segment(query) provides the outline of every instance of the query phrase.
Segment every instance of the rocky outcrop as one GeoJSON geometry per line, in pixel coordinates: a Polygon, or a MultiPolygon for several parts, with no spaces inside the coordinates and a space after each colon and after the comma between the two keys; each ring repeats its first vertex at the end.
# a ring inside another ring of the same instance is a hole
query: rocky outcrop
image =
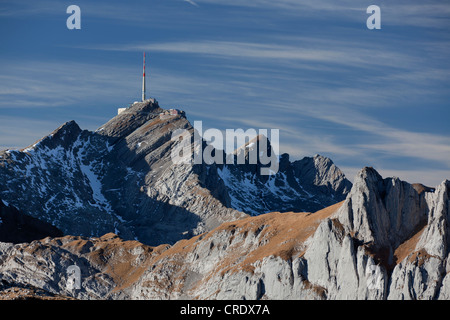
{"type": "Polygon", "coordinates": [[[322,219],[332,214],[339,204],[313,214],[303,213],[271,213],[226,223],[206,234],[182,241],[167,250],[153,261],[153,265],[130,290],[130,296],[134,299],[279,299],[307,299],[324,298],[323,288],[310,283],[307,278],[307,262],[303,257],[306,246],[306,240],[312,235],[322,219]]]}
{"type": "MultiPolygon", "coordinates": [[[[123,241],[113,234],[108,234],[99,238],[86,238],[70,236],[59,238],[47,238],[40,240],[36,240],[28,244],[4,245],[0,249],[0,275],[4,287],[25,287],[38,288],[47,292],[52,295],[58,294],[64,296],[74,297],[78,299],[97,299],[122,298],[121,289],[136,280],[148,266],[148,261],[157,250],[144,245],[136,241],[123,241]],[[74,274],[69,271],[77,267],[79,272],[74,274]],[[72,282],[74,280],[79,281],[78,285],[72,282]]],[[[163,246],[160,250],[164,250],[163,246]]]]}
{"type": "Polygon", "coordinates": [[[327,287],[327,298],[332,299],[348,298],[355,299],[437,299],[447,288],[442,284],[445,276],[445,263],[448,253],[446,243],[446,216],[448,212],[448,194],[449,182],[445,181],[437,188],[425,188],[407,183],[396,178],[383,179],[373,168],[364,168],[355,179],[353,187],[342,206],[331,218],[320,226],[311,241],[312,245],[305,256],[310,264],[316,266],[309,281],[327,287]]]}
{"type": "Polygon", "coordinates": [[[164,110],[160,108],[158,102],[154,99],[149,99],[144,102],[136,102],[130,107],[125,110],[115,117],[110,120],[96,131],[100,135],[110,138],[114,141],[122,139],[132,133],[147,122],[158,117],[159,113],[163,112],[164,110]]]}
{"type": "Polygon", "coordinates": [[[306,157],[300,160],[294,161],[292,164],[292,169],[295,177],[301,179],[303,188],[311,194],[319,195],[323,198],[328,197],[334,199],[338,202],[344,200],[352,187],[352,183],[348,181],[342,171],[333,163],[331,159],[316,154],[314,157],[306,157]]]}
{"type": "Polygon", "coordinates": [[[231,200],[231,205],[238,210],[254,215],[276,211],[306,211],[313,212],[344,200],[352,185],[339,168],[337,168],[329,158],[317,155],[312,158],[308,157],[298,161],[290,162],[288,154],[282,154],[279,158],[279,170],[274,174],[269,176],[259,175],[259,165],[227,166],[219,166],[219,175],[224,182],[231,200]]]}
{"type": "Polygon", "coordinates": [[[428,216],[428,208],[425,194],[419,194],[412,185],[397,178],[391,178],[383,179],[373,168],[365,168],[355,177],[354,187],[347,197],[346,201],[336,217],[343,225],[346,232],[352,233],[354,238],[370,247],[377,254],[383,257],[384,261],[390,266],[394,261],[394,250],[425,224],[428,216]]]}
{"type": "Polygon", "coordinates": [[[448,299],[450,296],[450,292],[448,272],[450,271],[449,265],[449,240],[448,236],[449,232],[450,181],[446,180],[440,185],[433,192],[425,194],[426,205],[428,210],[428,215],[427,224],[412,238],[407,243],[403,244],[403,250],[399,252],[402,258],[399,264],[397,264],[393,271],[391,284],[388,299],[448,299]]]}

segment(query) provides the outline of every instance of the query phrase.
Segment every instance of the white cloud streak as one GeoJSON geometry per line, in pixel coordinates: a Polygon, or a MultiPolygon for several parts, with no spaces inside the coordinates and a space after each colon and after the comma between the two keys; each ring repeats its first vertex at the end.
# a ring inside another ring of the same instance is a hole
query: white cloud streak
{"type": "Polygon", "coordinates": [[[336,65],[356,66],[367,68],[375,66],[383,66],[399,68],[411,65],[417,62],[412,56],[399,52],[388,51],[374,47],[365,47],[360,43],[346,41],[342,41],[333,45],[329,43],[319,42],[314,39],[303,39],[305,40],[294,45],[288,45],[276,43],[263,43],[231,41],[220,41],[206,40],[185,42],[185,41],[164,42],[143,44],[107,45],[103,45],[79,46],[79,48],[99,50],[124,51],[137,51],[164,52],[180,54],[188,54],[201,55],[231,59],[266,59],[275,60],[279,62],[286,61],[302,61],[306,63],[326,63],[336,65]]]}
{"type": "MultiPolygon", "coordinates": [[[[113,93],[114,97],[129,94],[133,79],[130,72],[125,68],[114,66],[101,66],[97,64],[65,62],[61,61],[55,62],[41,62],[37,61],[19,62],[10,61],[1,67],[3,73],[0,77],[0,108],[5,107],[9,108],[13,106],[18,107],[57,107],[89,100],[99,100],[113,93]]],[[[138,75],[135,82],[138,83],[138,75]]]]}
{"type": "MultiPolygon", "coordinates": [[[[324,19],[334,20],[359,21],[363,22],[367,19],[366,8],[374,2],[368,1],[342,0],[338,1],[332,0],[305,0],[301,1],[293,0],[255,0],[251,1],[231,0],[224,1],[220,0],[196,0],[200,3],[229,6],[283,10],[286,14],[309,17],[314,16],[318,16],[324,19]]],[[[420,1],[408,1],[402,0],[394,2],[386,0],[379,0],[377,4],[381,7],[383,25],[390,26],[405,26],[427,28],[445,28],[450,26],[450,7],[447,3],[435,0],[426,2],[420,1]]]]}
{"type": "Polygon", "coordinates": [[[198,7],[199,5],[195,2],[191,0],[182,0],[194,6],[198,7]]]}

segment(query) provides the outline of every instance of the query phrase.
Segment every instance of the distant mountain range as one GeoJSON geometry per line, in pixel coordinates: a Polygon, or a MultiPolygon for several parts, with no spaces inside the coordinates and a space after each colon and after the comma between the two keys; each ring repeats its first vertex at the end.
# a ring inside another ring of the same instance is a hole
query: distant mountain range
{"type": "MultiPolygon", "coordinates": [[[[271,176],[259,175],[259,164],[176,164],[171,161],[171,153],[177,142],[170,139],[176,129],[194,130],[182,113],[169,117],[158,117],[163,110],[151,99],[133,105],[94,132],[83,130],[73,121],[66,123],[49,135],[21,151],[0,151],[0,243],[0,299],[24,297],[63,299],[252,299],[450,299],[449,257],[450,247],[450,181],[446,180],[434,188],[402,181],[397,178],[383,178],[372,168],[363,168],[356,176],[352,185],[330,159],[318,155],[291,162],[287,153],[279,156],[279,171],[271,176]],[[80,288],[69,285],[72,278],[68,271],[73,265],[80,269],[80,288]]],[[[258,140],[265,137],[258,136],[256,140],[245,145],[233,154],[248,153],[258,140]]]]}

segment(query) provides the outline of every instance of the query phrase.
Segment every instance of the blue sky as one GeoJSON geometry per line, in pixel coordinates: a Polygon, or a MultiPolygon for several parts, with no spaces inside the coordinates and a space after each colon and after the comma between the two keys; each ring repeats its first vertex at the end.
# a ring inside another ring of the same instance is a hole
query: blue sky
{"type": "Polygon", "coordinates": [[[0,148],[25,147],[67,121],[74,120],[84,129],[95,130],[116,114],[117,109],[140,99],[142,52],[147,51],[148,95],[157,99],[163,108],[175,107],[185,110],[190,121],[202,120],[204,128],[233,129],[280,129],[280,151],[289,153],[292,160],[319,154],[330,157],[351,179],[363,166],[373,166],[384,176],[396,176],[411,182],[421,182],[433,186],[450,177],[450,58],[450,4],[444,1],[316,0],[243,1],[199,0],[121,1],[1,0],[0,8],[0,148]],[[66,7],[76,3],[81,9],[81,30],[68,30],[66,7]],[[368,30],[366,8],[373,3],[381,8],[381,30],[368,30]]]}

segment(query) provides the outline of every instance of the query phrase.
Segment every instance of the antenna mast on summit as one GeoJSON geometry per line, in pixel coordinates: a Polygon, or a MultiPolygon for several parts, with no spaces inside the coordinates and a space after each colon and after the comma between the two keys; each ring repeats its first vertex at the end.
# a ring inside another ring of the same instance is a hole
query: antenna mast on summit
{"type": "Polygon", "coordinates": [[[142,101],[145,101],[146,86],[145,79],[145,53],[144,51],[143,60],[143,71],[142,88],[142,101]]]}

